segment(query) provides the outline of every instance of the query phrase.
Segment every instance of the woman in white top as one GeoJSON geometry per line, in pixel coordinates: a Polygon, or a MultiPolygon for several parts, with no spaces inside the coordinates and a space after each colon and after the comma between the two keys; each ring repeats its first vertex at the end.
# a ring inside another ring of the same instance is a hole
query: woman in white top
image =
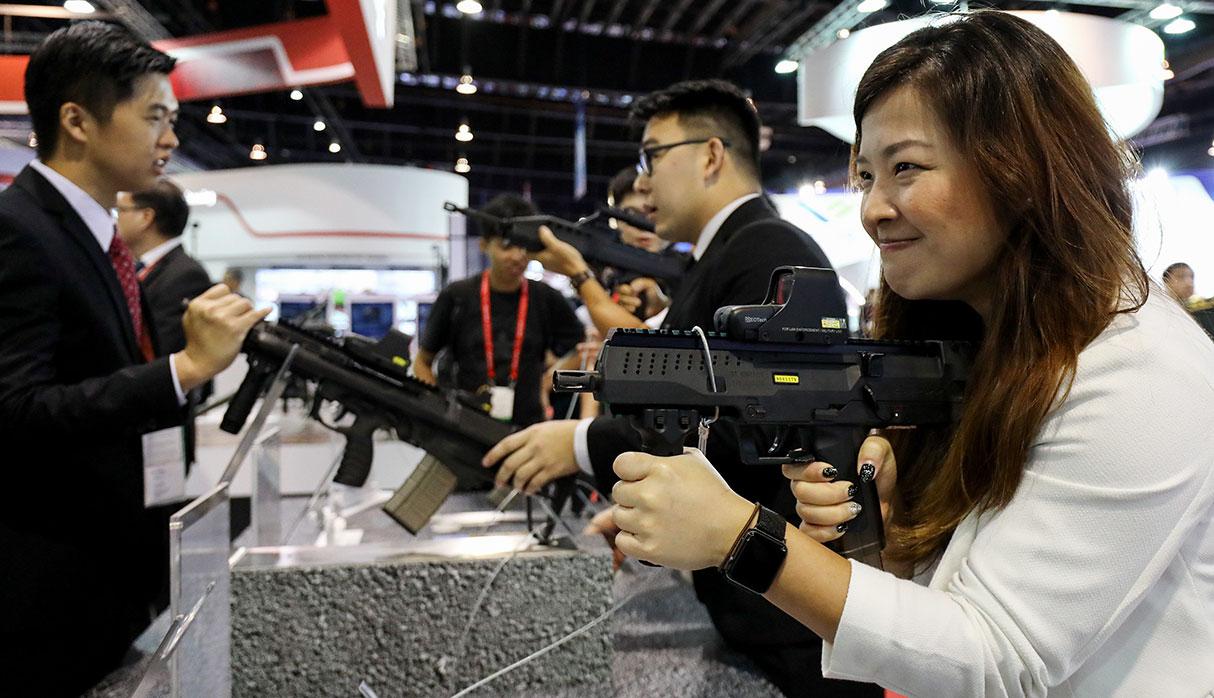
{"type": "MultiPolygon", "coordinates": [[[[1042,31],[1005,13],[978,12],[909,36],[876,58],[858,88],[853,174],[863,194],[862,225],[882,250],[883,278],[876,321],[878,336],[908,339],[966,335],[978,345],[962,418],[951,430],[898,432],[866,440],[859,459],[876,477],[888,534],[885,572],[843,559],[824,546],[854,515],[847,482],[830,482],[834,469],[824,462],[786,468],[804,524],[786,531],[788,554],[764,596],[828,640],[822,661],[825,675],[874,682],[910,696],[1208,696],[1214,685],[1214,346],[1176,303],[1149,282],[1133,248],[1129,183],[1137,164],[1108,134],[1087,82],[1063,50],[1042,31]]],[[[728,489],[700,453],[693,451],[673,459],[626,453],[616,461],[615,517],[622,552],[671,567],[694,569],[721,564],[755,508],[728,489]]]]}

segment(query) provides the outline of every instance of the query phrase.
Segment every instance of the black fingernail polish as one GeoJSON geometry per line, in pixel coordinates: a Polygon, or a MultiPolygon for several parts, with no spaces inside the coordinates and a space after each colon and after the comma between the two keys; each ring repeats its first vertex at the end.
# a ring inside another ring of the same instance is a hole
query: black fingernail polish
{"type": "Polygon", "coordinates": [[[833,466],[828,465],[823,468],[822,472],[822,476],[827,479],[834,479],[838,475],[837,469],[833,466]]]}
{"type": "Polygon", "coordinates": [[[845,533],[848,527],[848,522],[844,522],[836,526],[836,531],[840,533],[845,533]]]}
{"type": "Polygon", "coordinates": [[[854,497],[858,490],[857,486],[855,484],[851,484],[848,489],[847,496],[849,499],[854,497]]]}
{"type": "Polygon", "coordinates": [[[859,472],[860,478],[863,482],[871,481],[875,476],[875,466],[871,463],[865,463],[861,465],[859,472]]]}

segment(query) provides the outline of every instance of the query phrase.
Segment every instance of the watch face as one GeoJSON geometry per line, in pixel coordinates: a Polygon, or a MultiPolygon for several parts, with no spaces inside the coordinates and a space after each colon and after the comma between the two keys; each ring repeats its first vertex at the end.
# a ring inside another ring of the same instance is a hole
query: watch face
{"type": "Polygon", "coordinates": [[[776,539],[758,529],[751,529],[744,536],[738,547],[737,553],[725,570],[726,576],[732,581],[756,593],[763,593],[769,588],[786,556],[787,548],[784,542],[776,539]]]}

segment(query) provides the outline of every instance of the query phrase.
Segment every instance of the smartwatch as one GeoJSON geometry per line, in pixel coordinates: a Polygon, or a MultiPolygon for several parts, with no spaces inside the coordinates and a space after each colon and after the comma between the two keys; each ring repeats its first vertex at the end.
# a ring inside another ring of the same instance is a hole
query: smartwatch
{"type": "Polygon", "coordinates": [[[760,506],[755,525],[742,533],[720,568],[727,580],[754,593],[763,594],[770,588],[787,555],[787,547],[785,541],[786,520],[773,510],[760,506]]]}
{"type": "Polygon", "coordinates": [[[579,291],[581,286],[595,276],[590,269],[585,269],[570,277],[570,282],[572,287],[575,291],[579,291]]]}

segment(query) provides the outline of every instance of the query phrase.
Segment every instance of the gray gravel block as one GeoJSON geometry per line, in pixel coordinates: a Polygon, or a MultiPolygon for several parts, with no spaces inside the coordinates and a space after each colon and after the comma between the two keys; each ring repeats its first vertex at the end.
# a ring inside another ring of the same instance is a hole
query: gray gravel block
{"type": "MultiPolygon", "coordinates": [[[[559,639],[600,616],[613,605],[610,557],[603,553],[550,551],[519,554],[500,568],[460,651],[460,641],[479,594],[502,561],[497,558],[466,560],[406,558],[372,564],[276,568],[234,569],[232,579],[232,683],[234,696],[356,696],[363,680],[381,697],[449,695],[559,639]]],[[[579,696],[613,695],[611,623],[603,623],[545,655],[493,681],[471,695],[553,695],[574,688],[579,696]]]]}

